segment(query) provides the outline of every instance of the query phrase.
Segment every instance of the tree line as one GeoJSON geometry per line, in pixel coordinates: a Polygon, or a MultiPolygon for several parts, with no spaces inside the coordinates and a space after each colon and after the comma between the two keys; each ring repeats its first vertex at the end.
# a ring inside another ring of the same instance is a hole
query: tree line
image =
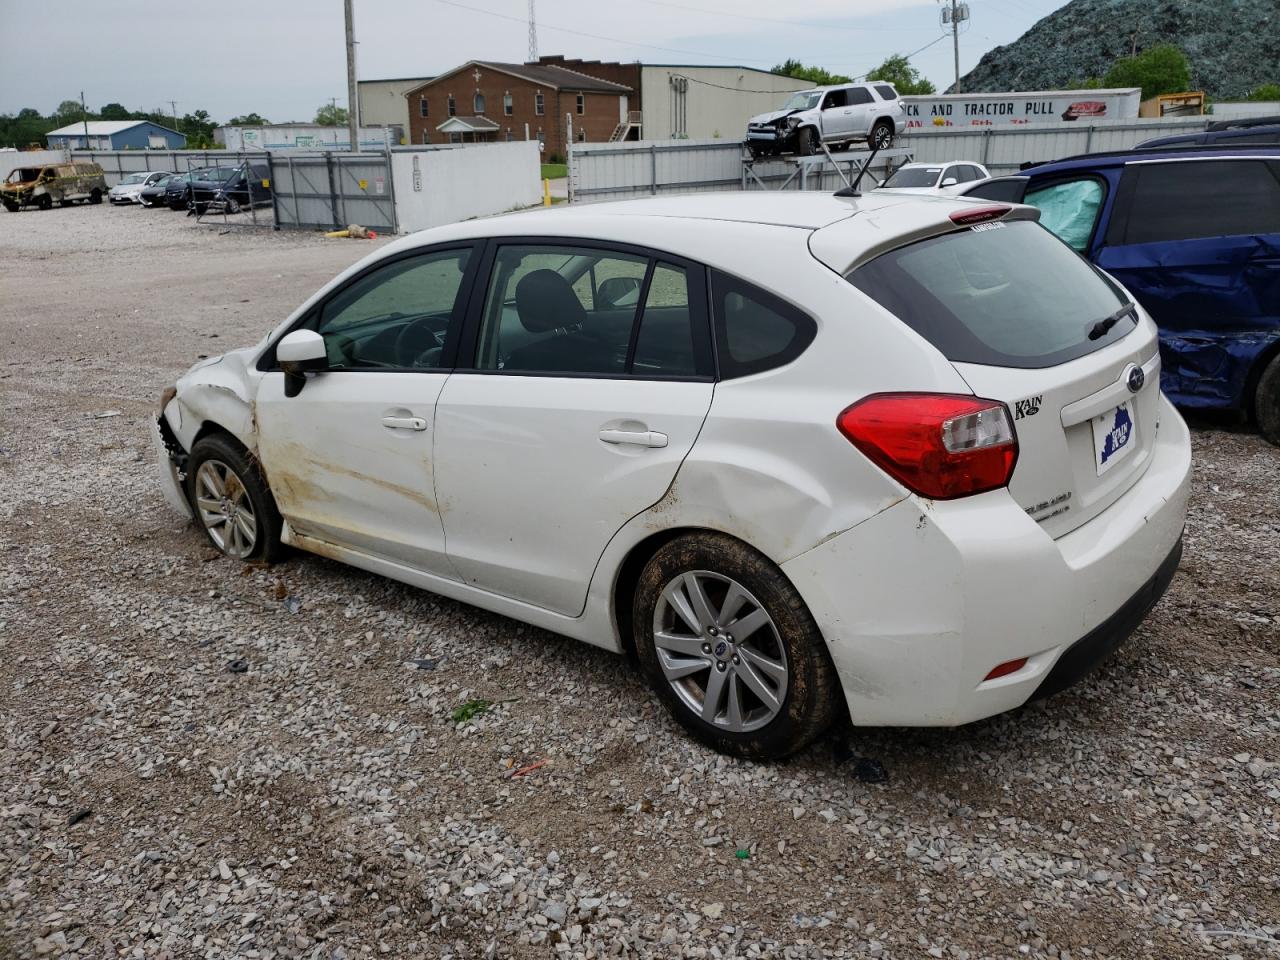
{"type": "MultiPolygon", "coordinates": [[[[215,128],[221,125],[206,110],[198,109],[177,117],[159,107],[151,110],[130,110],[116,102],[106,104],[96,111],[83,111],[80,101],[67,99],[61,102],[55,111],[46,115],[31,107],[24,108],[15,113],[0,113],[0,147],[16,147],[20,149],[46,146],[46,135],[53,130],[85,120],[131,120],[148,121],[184,134],[188,147],[194,149],[209,149],[215,146],[213,137],[215,128]]],[[[344,126],[347,122],[347,110],[326,102],[317,110],[313,123],[329,126],[344,126]]],[[[254,126],[271,122],[256,112],[231,117],[225,125],[254,126]]]]}

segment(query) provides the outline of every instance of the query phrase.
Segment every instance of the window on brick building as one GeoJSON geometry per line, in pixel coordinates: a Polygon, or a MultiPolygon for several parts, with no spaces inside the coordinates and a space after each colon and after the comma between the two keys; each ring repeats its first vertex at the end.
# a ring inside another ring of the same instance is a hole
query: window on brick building
{"type": "Polygon", "coordinates": [[[585,106],[585,96],[581,93],[576,96],[576,113],[580,115],[584,114],[585,106]]]}
{"type": "Polygon", "coordinates": [[[505,93],[503,99],[503,108],[505,116],[513,116],[513,96],[509,93],[505,93]]]}
{"type": "Polygon", "coordinates": [[[535,114],[540,116],[544,114],[544,95],[540,92],[535,95],[535,114]]]}
{"type": "Polygon", "coordinates": [[[419,103],[420,117],[425,118],[429,117],[429,110],[428,101],[425,97],[421,97],[419,103]]]}
{"type": "Polygon", "coordinates": [[[449,95],[448,100],[448,116],[452,117],[456,115],[456,101],[454,95],[449,95]]]}
{"type": "Polygon", "coordinates": [[[473,102],[473,107],[475,115],[484,115],[486,103],[484,95],[478,92],[474,95],[473,102]]]}

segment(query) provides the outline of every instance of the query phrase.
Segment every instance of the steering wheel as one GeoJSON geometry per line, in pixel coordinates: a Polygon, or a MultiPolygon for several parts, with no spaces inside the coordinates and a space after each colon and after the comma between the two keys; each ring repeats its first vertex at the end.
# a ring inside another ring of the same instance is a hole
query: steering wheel
{"type": "Polygon", "coordinates": [[[444,335],[431,327],[429,318],[421,318],[405,325],[398,334],[395,345],[395,354],[401,365],[410,367],[437,366],[437,362],[425,362],[425,358],[434,353],[430,360],[437,361],[444,345],[444,335]],[[407,358],[411,358],[411,362],[402,362],[407,358]]]}

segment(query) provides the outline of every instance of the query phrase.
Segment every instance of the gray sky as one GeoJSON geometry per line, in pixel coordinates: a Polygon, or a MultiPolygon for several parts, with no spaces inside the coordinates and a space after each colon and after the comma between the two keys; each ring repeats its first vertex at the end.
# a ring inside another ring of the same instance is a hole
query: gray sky
{"type": "MultiPolygon", "coordinates": [[[[83,89],[91,110],[113,101],[132,109],[149,109],[176,100],[179,114],[203,108],[219,121],[255,110],[273,121],[310,120],[320,104],[346,95],[342,0],[294,0],[289,4],[246,0],[193,4],[138,0],[37,2],[0,0],[5,43],[0,62],[0,113],[31,106],[46,114],[83,89]]],[[[863,74],[892,53],[909,53],[942,36],[936,0],[690,0],[537,0],[540,54],[657,63],[733,63],[766,69],[790,56],[851,75],[863,74]]],[[[360,78],[435,75],[470,59],[523,61],[527,51],[526,0],[355,0],[360,78]]],[[[968,0],[973,17],[960,37],[962,74],[993,46],[1009,43],[1064,0],[968,0]]],[[[953,79],[950,36],[913,57],[913,63],[942,90],[953,79]]]]}

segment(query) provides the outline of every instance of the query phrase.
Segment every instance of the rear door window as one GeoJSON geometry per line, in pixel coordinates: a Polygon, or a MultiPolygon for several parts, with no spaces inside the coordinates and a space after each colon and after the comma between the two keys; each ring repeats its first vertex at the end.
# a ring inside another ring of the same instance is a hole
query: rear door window
{"type": "Polygon", "coordinates": [[[857,87],[848,89],[848,103],[854,105],[873,103],[873,98],[869,90],[863,87],[857,87]]]}
{"type": "Polygon", "coordinates": [[[1220,160],[1130,164],[1125,175],[1136,174],[1130,207],[1125,220],[1123,242],[1129,244],[1178,241],[1213,237],[1280,233],[1280,180],[1265,159],[1252,160],[1220,160]]]}
{"type": "Polygon", "coordinates": [[[851,272],[846,279],[934,345],[951,361],[1008,367],[1043,368],[1081,357],[1132,332],[1136,319],[1131,310],[1103,334],[1091,336],[1094,324],[1121,311],[1129,302],[1109,280],[1040,225],[1030,221],[987,224],[914,243],[882,255],[851,272]]]}
{"type": "Polygon", "coordinates": [[[1076,251],[1085,252],[1097,222],[1105,194],[1103,182],[1093,176],[1079,179],[1058,181],[1045,186],[1028,189],[1023,202],[1036,207],[1041,211],[1040,223],[1063,240],[1076,251]]]}

